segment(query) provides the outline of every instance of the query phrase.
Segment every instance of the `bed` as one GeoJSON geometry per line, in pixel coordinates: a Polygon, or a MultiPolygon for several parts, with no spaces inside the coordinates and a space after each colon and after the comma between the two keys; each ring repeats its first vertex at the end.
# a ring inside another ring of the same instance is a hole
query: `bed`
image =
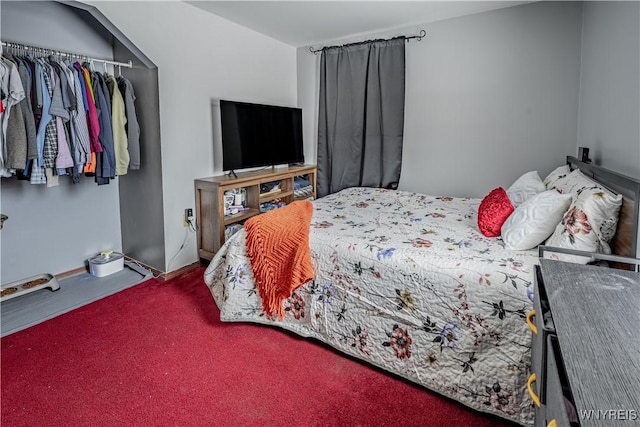
{"type": "MultiPolygon", "coordinates": [[[[524,318],[532,306],[533,268],[538,259],[536,249],[508,251],[500,238],[489,238],[478,232],[477,215],[480,199],[432,196],[401,191],[367,188],[350,188],[315,201],[309,236],[309,243],[316,278],[296,290],[285,302],[285,318],[281,320],[265,317],[245,245],[245,230],[238,231],[218,252],[206,270],[205,280],[219,308],[222,321],[260,323],[280,327],[305,337],[315,338],[341,351],[449,397],[479,411],[490,413],[525,425],[533,424],[533,406],[525,388],[529,373],[531,336],[524,318]]],[[[619,231],[612,244],[614,253],[625,255],[636,248],[638,184],[625,193],[619,231]],[[618,242],[626,253],[616,252],[618,242]]],[[[573,167],[590,167],[589,176],[598,179],[591,165],[583,164],[570,156],[566,161],[573,167]]]]}

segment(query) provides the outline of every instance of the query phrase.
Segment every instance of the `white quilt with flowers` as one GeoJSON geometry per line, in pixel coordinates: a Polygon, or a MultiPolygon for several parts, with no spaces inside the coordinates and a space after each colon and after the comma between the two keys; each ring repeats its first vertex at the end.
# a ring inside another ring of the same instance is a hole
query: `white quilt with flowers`
{"type": "Polygon", "coordinates": [[[245,231],[241,230],[222,247],[206,270],[205,279],[220,310],[222,321],[249,321],[282,327],[303,336],[316,338],[344,352],[408,379],[480,411],[492,413],[525,425],[532,425],[533,411],[526,389],[526,382],[529,372],[531,335],[524,317],[532,307],[533,267],[537,260],[537,251],[507,251],[500,238],[486,238],[478,231],[476,214],[480,199],[440,197],[383,189],[351,188],[315,201],[310,233],[310,244],[316,278],[299,288],[285,303],[286,315],[283,321],[268,319],[264,314],[244,245],[245,231]]]}

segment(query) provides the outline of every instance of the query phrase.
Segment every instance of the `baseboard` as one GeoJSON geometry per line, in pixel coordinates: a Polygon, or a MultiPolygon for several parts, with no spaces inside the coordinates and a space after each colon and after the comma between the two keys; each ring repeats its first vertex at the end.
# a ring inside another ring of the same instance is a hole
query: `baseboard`
{"type": "MultiPolygon", "coordinates": [[[[133,263],[138,264],[151,271],[154,277],[164,281],[167,281],[198,268],[200,265],[200,261],[195,262],[169,272],[163,272],[145,264],[135,259],[125,255],[125,260],[133,263]]],[[[62,279],[76,274],[88,272],[87,266],[84,266],[53,275],[58,279],[62,279]]]]}
{"type": "Polygon", "coordinates": [[[87,272],[88,271],[86,266],[82,266],[84,267],[79,267],[75,269],[67,271],[57,274],[54,275],[56,279],[61,279],[74,275],[81,273],[87,272]]]}
{"type": "Polygon", "coordinates": [[[201,262],[197,261],[193,263],[182,267],[179,269],[164,273],[161,275],[161,279],[165,281],[170,280],[181,275],[189,272],[193,270],[194,270],[200,266],[200,263],[201,262]]]}
{"type": "Polygon", "coordinates": [[[175,270],[168,272],[163,272],[159,270],[149,266],[137,260],[127,256],[125,256],[125,259],[143,266],[148,269],[152,272],[154,277],[161,280],[166,281],[170,280],[181,275],[189,272],[199,267],[200,265],[199,261],[187,265],[175,270]]]}

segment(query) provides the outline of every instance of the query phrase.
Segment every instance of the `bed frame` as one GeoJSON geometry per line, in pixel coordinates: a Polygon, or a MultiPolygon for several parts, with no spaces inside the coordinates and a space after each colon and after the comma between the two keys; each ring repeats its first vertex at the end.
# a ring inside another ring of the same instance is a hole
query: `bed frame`
{"type": "Polygon", "coordinates": [[[623,200],[621,208],[616,232],[610,244],[613,254],[625,257],[631,257],[636,258],[638,255],[638,232],[640,212],[640,180],[629,177],[607,169],[603,168],[592,163],[585,163],[572,156],[567,156],[567,164],[573,169],[580,169],[582,173],[600,183],[608,189],[623,196],[623,200]]]}

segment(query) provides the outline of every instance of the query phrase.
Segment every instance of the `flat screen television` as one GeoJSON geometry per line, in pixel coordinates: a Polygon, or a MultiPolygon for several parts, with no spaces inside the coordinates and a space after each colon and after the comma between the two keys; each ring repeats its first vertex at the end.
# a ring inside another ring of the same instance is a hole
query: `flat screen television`
{"type": "Polygon", "coordinates": [[[231,171],[246,168],[283,164],[304,163],[302,125],[302,112],[301,108],[295,108],[221,100],[220,104],[223,159],[223,170],[231,171]]]}

